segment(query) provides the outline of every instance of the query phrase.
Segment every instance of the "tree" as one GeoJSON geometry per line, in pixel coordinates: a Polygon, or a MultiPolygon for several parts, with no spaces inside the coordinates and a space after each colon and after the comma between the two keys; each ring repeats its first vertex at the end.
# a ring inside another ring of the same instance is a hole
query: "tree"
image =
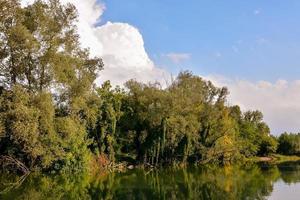
{"type": "Polygon", "coordinates": [[[263,114],[259,111],[247,111],[242,115],[242,119],[241,120],[240,119],[238,124],[239,128],[239,136],[241,139],[241,144],[240,142],[241,149],[241,153],[247,157],[255,156],[259,154],[264,154],[273,152],[275,151],[268,151],[266,150],[266,146],[270,146],[270,150],[276,148],[276,142],[270,136],[270,130],[268,126],[264,121],[263,123],[263,114]],[[264,147],[260,146],[263,145],[264,147]],[[265,149],[266,151],[262,150],[265,149]]]}
{"type": "Polygon", "coordinates": [[[282,133],[278,139],[278,153],[280,153],[286,155],[300,155],[300,134],[288,133],[282,133]]]}
{"type": "Polygon", "coordinates": [[[197,162],[201,160],[207,162],[217,161],[222,163],[226,160],[230,162],[238,151],[235,147],[236,141],[236,133],[234,120],[229,114],[229,109],[225,106],[226,98],[228,92],[226,88],[217,88],[210,82],[205,81],[189,72],[181,72],[176,79],[168,88],[162,89],[159,84],[143,84],[132,80],[127,83],[128,92],[123,101],[124,114],[120,120],[120,128],[123,138],[128,141],[131,141],[133,145],[126,144],[126,150],[135,149],[135,152],[129,150],[127,153],[134,153],[138,162],[156,165],[162,163],[172,163],[176,162],[185,163],[189,161],[197,162]]]}
{"type": "Polygon", "coordinates": [[[108,80],[101,85],[103,86],[96,89],[98,97],[102,103],[99,102],[98,107],[98,111],[97,120],[95,126],[91,131],[92,138],[97,144],[97,152],[101,154],[107,154],[111,162],[115,162],[115,156],[117,145],[117,134],[120,134],[117,132],[118,126],[118,122],[123,112],[121,111],[123,92],[118,86],[114,90],[108,80]]]}
{"type": "Polygon", "coordinates": [[[80,47],[76,30],[77,11],[72,4],[63,5],[57,0],[43,1],[39,0],[29,6],[22,8],[18,1],[4,0],[0,2],[0,78],[1,82],[0,111],[1,120],[0,125],[0,132],[2,136],[0,143],[0,150],[2,155],[8,155],[23,162],[31,169],[39,168],[46,169],[53,167],[59,169],[65,166],[81,169],[88,163],[88,158],[90,153],[88,149],[87,128],[95,123],[95,106],[97,99],[94,90],[94,82],[99,71],[104,67],[100,58],[90,58],[88,50],[80,47]]]}

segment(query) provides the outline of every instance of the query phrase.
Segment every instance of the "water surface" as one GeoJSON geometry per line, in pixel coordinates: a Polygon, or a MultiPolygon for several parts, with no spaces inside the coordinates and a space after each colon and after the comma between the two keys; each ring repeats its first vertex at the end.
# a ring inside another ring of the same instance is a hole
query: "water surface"
{"type": "Polygon", "coordinates": [[[19,180],[15,177],[2,174],[0,178],[1,184],[1,192],[0,199],[53,199],[57,200],[62,199],[163,199],[224,199],[228,200],[241,199],[282,199],[287,200],[300,199],[300,163],[286,163],[278,165],[258,165],[242,166],[218,167],[189,167],[185,169],[172,169],[148,170],[136,169],[121,173],[112,173],[104,175],[92,176],[84,174],[54,175],[50,176],[37,174],[32,174],[24,180],[21,185],[16,185],[8,184],[19,180]]]}

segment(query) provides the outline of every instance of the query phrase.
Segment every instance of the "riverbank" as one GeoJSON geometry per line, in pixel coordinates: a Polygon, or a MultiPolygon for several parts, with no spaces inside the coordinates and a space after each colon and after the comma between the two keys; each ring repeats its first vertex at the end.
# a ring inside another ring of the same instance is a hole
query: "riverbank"
{"type": "MultiPolygon", "coordinates": [[[[106,168],[105,169],[110,172],[124,172],[128,170],[139,169],[148,169],[150,170],[164,168],[183,169],[188,167],[189,166],[196,166],[200,167],[211,166],[222,166],[215,163],[198,164],[186,163],[175,163],[167,165],[156,165],[158,166],[147,164],[137,164],[122,162],[111,166],[106,168]]],[[[256,157],[246,158],[246,159],[239,162],[232,163],[227,165],[233,165],[231,166],[237,165],[251,163],[249,164],[262,163],[266,163],[274,165],[283,163],[288,162],[296,162],[300,161],[300,156],[294,156],[296,155],[289,156],[277,154],[272,154],[272,155],[261,157],[256,157]]]]}
{"type": "Polygon", "coordinates": [[[272,155],[264,157],[255,157],[247,159],[248,162],[267,162],[275,164],[284,163],[282,162],[287,162],[300,161],[300,157],[298,156],[292,155],[294,156],[289,156],[277,154],[272,154],[272,155]]]}

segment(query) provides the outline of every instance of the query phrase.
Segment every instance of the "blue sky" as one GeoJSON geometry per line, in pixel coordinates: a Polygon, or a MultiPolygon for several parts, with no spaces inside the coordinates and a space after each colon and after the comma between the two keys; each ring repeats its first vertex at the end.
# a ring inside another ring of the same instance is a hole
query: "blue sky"
{"type": "Polygon", "coordinates": [[[253,81],[261,80],[274,81],[281,79],[292,80],[297,79],[300,73],[300,1],[296,0],[247,0],[217,0],[213,1],[191,0],[187,1],[177,0],[104,0],[106,10],[102,17],[102,25],[108,21],[128,23],[138,28],[144,38],[145,47],[150,57],[156,64],[174,73],[184,69],[189,69],[198,74],[205,75],[214,74],[223,75],[227,77],[245,79],[253,81]],[[178,63],[171,62],[166,55],[170,53],[182,53],[189,54],[190,58],[178,63]]]}

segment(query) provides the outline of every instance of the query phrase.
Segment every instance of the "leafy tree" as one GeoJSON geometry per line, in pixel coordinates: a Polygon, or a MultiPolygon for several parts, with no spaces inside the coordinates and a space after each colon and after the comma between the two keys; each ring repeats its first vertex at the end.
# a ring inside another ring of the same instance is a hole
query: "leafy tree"
{"type": "Polygon", "coordinates": [[[98,71],[102,69],[103,64],[100,58],[90,58],[88,50],[80,47],[76,30],[75,22],[77,18],[77,11],[72,4],[63,5],[57,0],[43,1],[39,0],[29,6],[22,8],[19,1],[3,0],[0,5],[1,10],[0,21],[0,63],[1,97],[0,114],[1,118],[0,129],[1,134],[0,149],[2,155],[8,155],[23,162],[31,169],[39,168],[46,169],[52,167],[59,169],[66,167],[79,169],[84,168],[90,155],[88,148],[89,142],[87,138],[87,127],[95,123],[95,96],[93,88],[93,83],[96,78],[98,71]]]}
{"type": "Polygon", "coordinates": [[[254,156],[259,154],[264,155],[275,151],[273,150],[276,149],[276,141],[274,141],[274,138],[270,137],[270,130],[268,126],[264,121],[263,123],[263,114],[259,111],[246,111],[242,116],[241,120],[239,120],[239,136],[241,139],[241,150],[242,154],[248,157],[254,156]]]}
{"type": "Polygon", "coordinates": [[[91,129],[90,133],[93,139],[97,145],[97,152],[101,154],[105,154],[109,155],[110,162],[115,162],[115,157],[117,145],[118,124],[123,112],[121,110],[121,102],[124,94],[122,90],[118,86],[113,90],[109,81],[106,82],[101,85],[103,86],[96,89],[98,98],[101,101],[97,103],[98,108],[97,117],[95,125],[93,129],[91,129]]]}
{"type": "Polygon", "coordinates": [[[287,133],[282,133],[278,139],[278,153],[280,153],[286,155],[300,155],[300,134],[287,133]]]}
{"type": "Polygon", "coordinates": [[[239,151],[235,148],[236,138],[236,131],[234,127],[234,121],[229,114],[229,109],[224,105],[226,100],[227,88],[215,88],[210,82],[207,82],[189,72],[181,72],[176,79],[167,89],[162,89],[159,84],[142,84],[135,81],[129,81],[126,85],[128,89],[128,94],[123,101],[124,109],[124,114],[120,119],[121,132],[128,133],[124,136],[129,140],[133,137],[134,145],[125,149],[136,149],[136,159],[140,162],[155,164],[163,162],[181,162],[185,163],[190,160],[198,161],[203,160],[209,162],[213,160],[218,161],[230,160],[239,151]]]}

